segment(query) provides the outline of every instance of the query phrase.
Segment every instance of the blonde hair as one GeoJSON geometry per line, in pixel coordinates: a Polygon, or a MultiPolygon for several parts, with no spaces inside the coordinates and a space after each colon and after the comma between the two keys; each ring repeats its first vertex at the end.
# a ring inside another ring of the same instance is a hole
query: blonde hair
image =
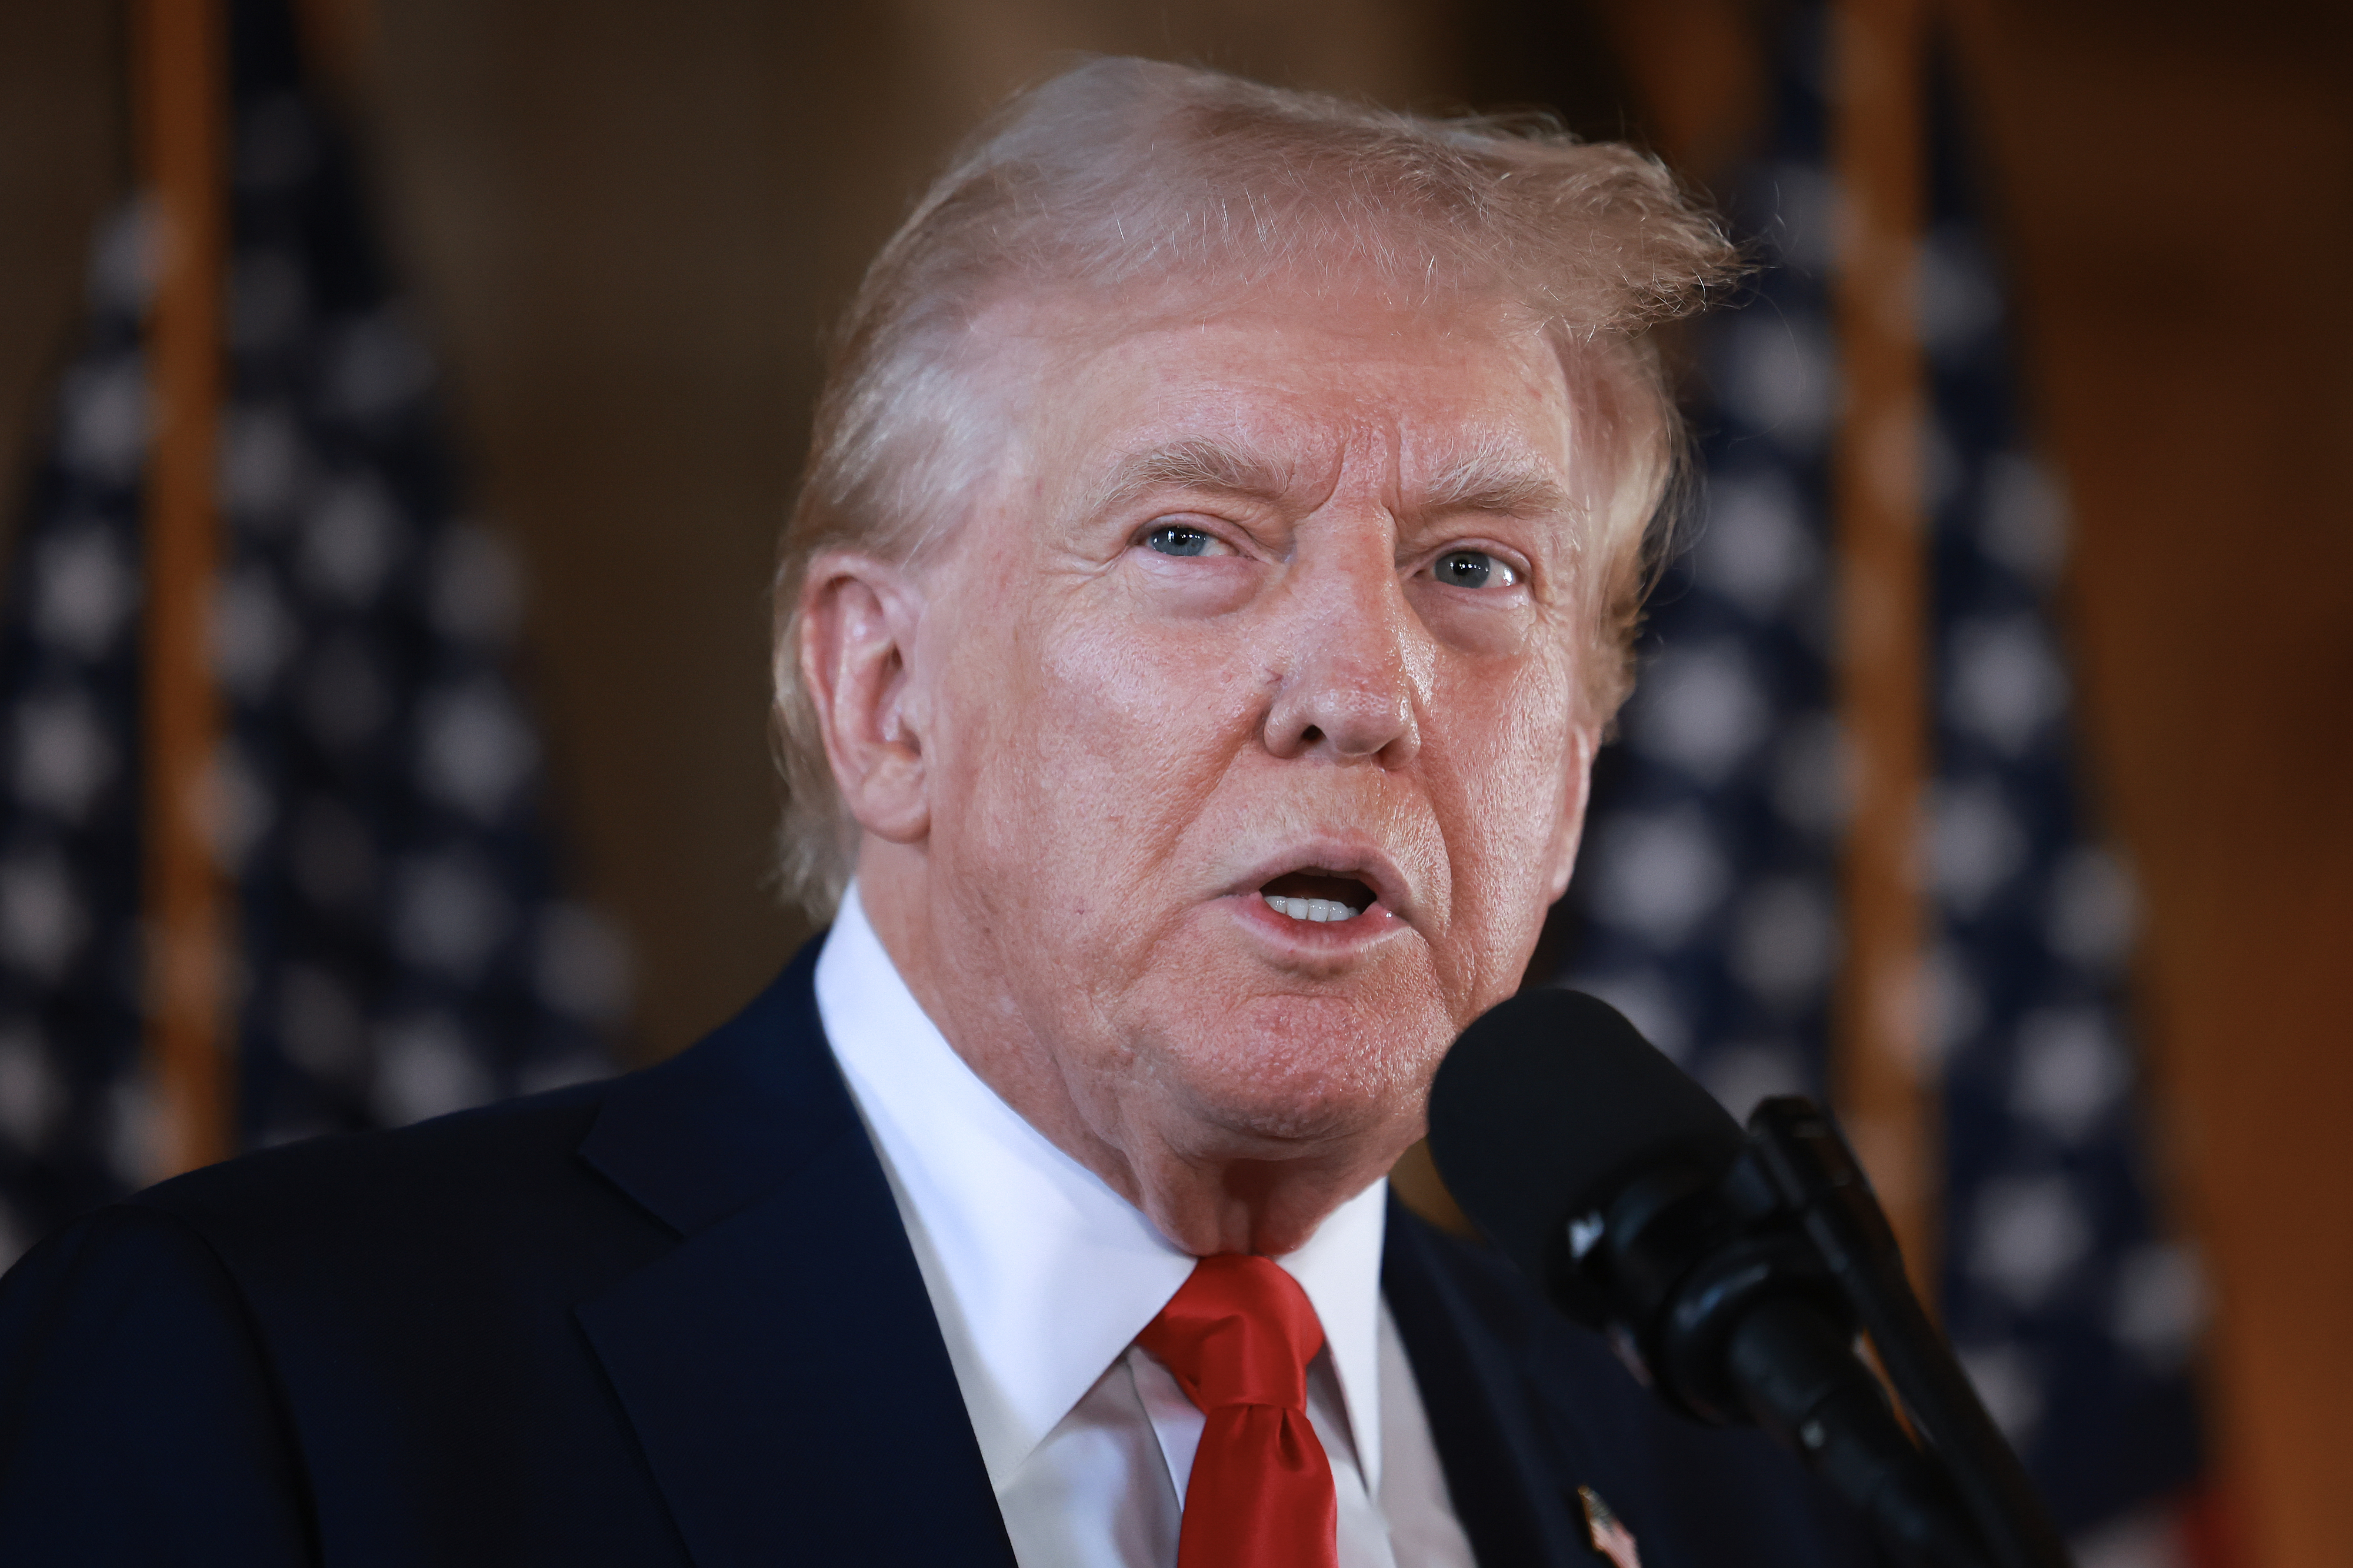
{"type": "Polygon", "coordinates": [[[783,540],[774,593],[775,740],[787,794],[778,863],[783,893],[824,920],[848,880],[858,836],[837,791],[798,654],[799,599],[809,562],[841,548],[904,563],[951,526],[992,453],[971,325],[985,304],[1012,294],[1097,294],[1162,282],[1240,294],[1267,280],[1366,279],[1419,301],[1500,299],[1546,336],[1568,370],[1581,451],[1594,475],[1585,583],[1595,644],[1588,703],[1607,718],[1630,687],[1630,641],[1666,531],[1665,501],[1680,467],[1682,427],[1647,327],[1697,309],[1738,269],[1734,247],[1657,162],[1622,145],[1582,142],[1543,121],[1424,118],[1261,85],[1210,70],[1131,58],[1096,58],[1018,95],[968,139],[871,266],[832,342],[807,468],[783,540]]]}

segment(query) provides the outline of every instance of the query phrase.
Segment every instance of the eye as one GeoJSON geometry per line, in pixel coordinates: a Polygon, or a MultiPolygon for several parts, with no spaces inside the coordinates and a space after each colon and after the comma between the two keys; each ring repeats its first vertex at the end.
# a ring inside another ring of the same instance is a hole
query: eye
{"type": "Polygon", "coordinates": [[[1431,574],[1440,583],[1469,589],[1510,587],[1518,582],[1520,576],[1511,564],[1488,552],[1473,550],[1456,550],[1444,552],[1432,563],[1431,574]]]}
{"type": "Polygon", "coordinates": [[[1144,536],[1143,542],[1155,552],[1176,557],[1197,557],[1231,553],[1230,548],[1204,530],[1183,524],[1162,524],[1151,528],[1144,536]]]}

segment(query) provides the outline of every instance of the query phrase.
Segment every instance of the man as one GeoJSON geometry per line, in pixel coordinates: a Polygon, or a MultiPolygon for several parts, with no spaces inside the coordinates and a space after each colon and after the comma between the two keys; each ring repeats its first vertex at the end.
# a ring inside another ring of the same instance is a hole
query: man
{"type": "Polygon", "coordinates": [[[14,1562],[1223,1564],[1804,1563],[1853,1552],[1852,1529],[1761,1438],[1675,1425],[1609,1357],[1485,1254],[1440,1237],[1388,1201],[1382,1175],[1419,1132],[1429,1080],[1456,1032],[1514,987],[1572,864],[1594,745],[1627,685],[1627,647],[1676,427],[1643,327],[1692,305],[1728,273],[1729,250],[1655,167],[1624,150],[1374,112],[1173,67],[1109,59],[1021,99],[963,153],[875,263],[841,335],[778,585],[777,682],[791,886],[833,925],[743,1016],[663,1068],[396,1133],[272,1152],[167,1184],[46,1243],[0,1295],[0,1554],[14,1562]]]}

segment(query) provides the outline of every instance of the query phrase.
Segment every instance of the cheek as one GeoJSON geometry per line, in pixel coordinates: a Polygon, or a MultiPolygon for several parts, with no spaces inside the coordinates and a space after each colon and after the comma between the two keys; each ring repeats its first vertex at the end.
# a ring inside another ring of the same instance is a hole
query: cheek
{"type": "Polygon", "coordinates": [[[1567,787],[1575,763],[1575,689],[1566,659],[1545,659],[1500,678],[1492,670],[1451,683],[1445,700],[1434,704],[1431,786],[1441,828],[1447,839],[1460,925],[1482,956],[1511,969],[1525,957],[1521,944],[1532,944],[1548,903],[1552,853],[1573,794],[1567,787]]]}
{"type": "MultiPolygon", "coordinates": [[[[1050,881],[1045,896],[1061,909],[1088,904],[1098,916],[1109,901],[1131,896],[1171,853],[1225,770],[1236,735],[1249,732],[1247,662],[1178,626],[1155,626],[1085,600],[1082,593],[1042,599],[1020,615],[965,614],[940,710],[976,716],[942,737],[935,763],[941,785],[934,813],[934,852],[1004,889],[1050,881]]],[[[975,603],[1007,605],[1013,586],[997,583],[975,603]]]]}

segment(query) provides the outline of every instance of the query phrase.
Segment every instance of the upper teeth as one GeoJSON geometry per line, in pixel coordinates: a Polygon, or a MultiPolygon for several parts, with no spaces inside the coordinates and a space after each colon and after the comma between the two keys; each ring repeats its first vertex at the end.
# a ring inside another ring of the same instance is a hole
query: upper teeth
{"type": "Polygon", "coordinates": [[[1293,898],[1262,894],[1269,905],[1279,912],[1295,920],[1323,922],[1346,921],[1360,912],[1344,901],[1319,898],[1293,898]]]}

